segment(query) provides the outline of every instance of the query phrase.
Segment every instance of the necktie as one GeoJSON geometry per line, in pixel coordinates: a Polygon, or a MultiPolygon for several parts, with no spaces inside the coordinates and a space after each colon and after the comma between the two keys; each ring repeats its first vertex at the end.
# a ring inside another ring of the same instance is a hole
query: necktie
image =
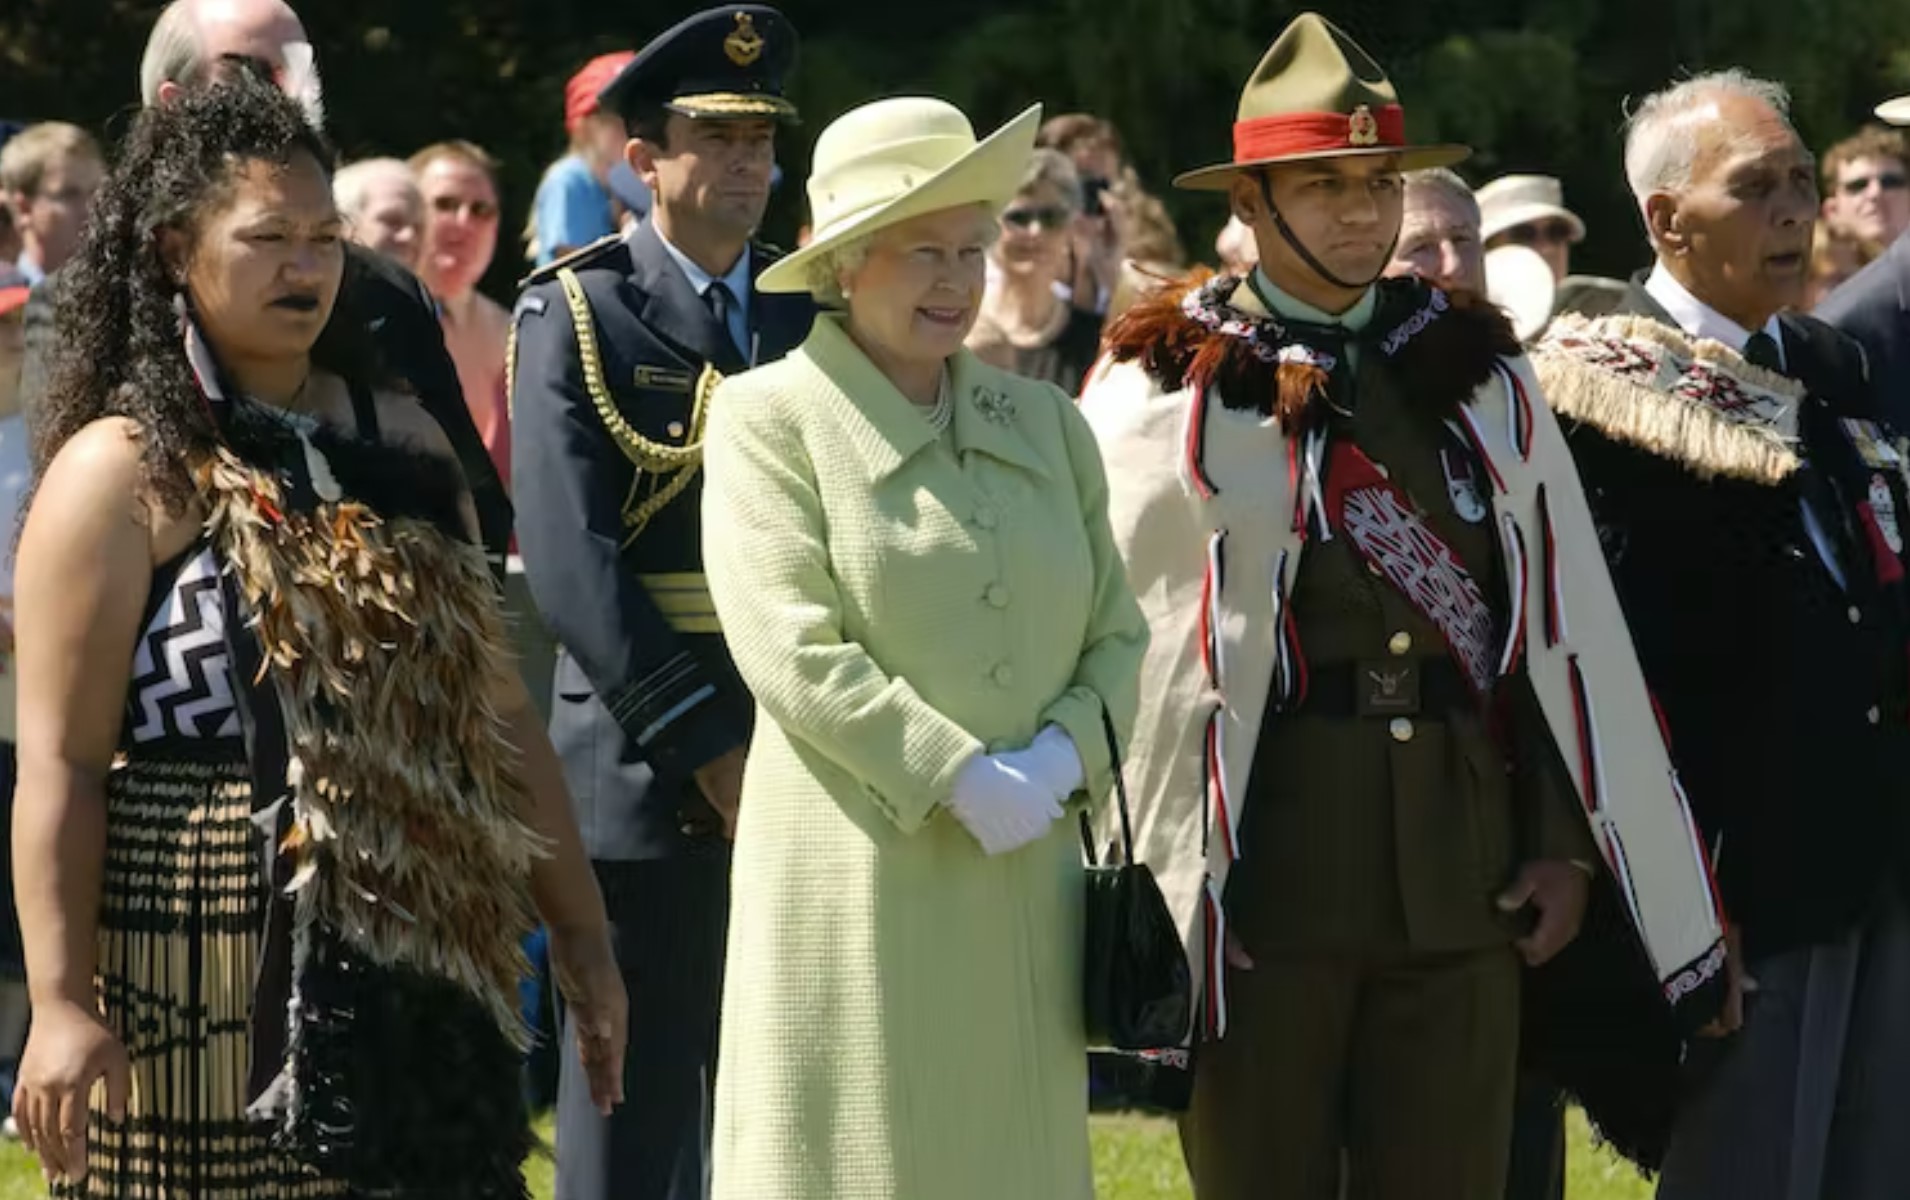
{"type": "Polygon", "coordinates": [[[724,281],[719,280],[711,283],[704,293],[704,298],[712,313],[727,338],[733,343],[735,339],[731,326],[730,317],[736,299],[724,281]]]}
{"type": "Polygon", "coordinates": [[[1785,374],[1784,365],[1780,349],[1775,339],[1765,332],[1761,330],[1752,334],[1746,342],[1742,351],[1744,359],[1751,364],[1779,374],[1785,374]]]}
{"type": "MultiPolygon", "coordinates": [[[[1853,531],[1846,518],[1846,510],[1827,478],[1809,462],[1797,474],[1805,531],[1825,566],[1841,588],[1847,589],[1845,566],[1850,560],[1853,531]]],[[[1777,341],[1761,329],[1747,338],[1742,355],[1748,363],[1782,375],[1786,374],[1777,341]]]]}

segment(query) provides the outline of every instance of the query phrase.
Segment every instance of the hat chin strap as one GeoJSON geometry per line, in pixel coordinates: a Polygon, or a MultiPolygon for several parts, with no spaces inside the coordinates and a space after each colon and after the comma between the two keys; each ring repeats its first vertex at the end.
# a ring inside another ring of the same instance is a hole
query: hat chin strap
{"type": "Polygon", "coordinates": [[[1256,177],[1268,211],[1278,232],[1300,259],[1321,278],[1333,286],[1347,291],[1363,291],[1381,279],[1397,247],[1402,230],[1397,229],[1376,273],[1362,283],[1342,279],[1329,270],[1305,245],[1284,219],[1272,195],[1270,180],[1266,172],[1259,172],[1256,177]]]}

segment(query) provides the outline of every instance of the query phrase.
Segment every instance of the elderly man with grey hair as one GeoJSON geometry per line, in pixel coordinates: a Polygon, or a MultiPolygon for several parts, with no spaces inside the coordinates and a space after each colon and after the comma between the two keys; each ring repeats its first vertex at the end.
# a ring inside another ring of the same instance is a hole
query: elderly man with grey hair
{"type": "Polygon", "coordinates": [[[1631,117],[1624,165],[1657,258],[1611,317],[1559,320],[1535,357],[1549,402],[1564,421],[1649,681],[1667,722],[1688,801],[1709,849],[1732,934],[1732,1000],[1723,1026],[1671,1032],[1660,1081],[1684,1097],[1662,1161],[1661,1200],[1866,1200],[1903,1194],[1910,1156],[1900,1117],[1910,1098],[1910,922],[1904,901],[1910,780],[1910,612],[1905,593],[1906,444],[1880,422],[1863,354],[1847,336],[1790,310],[1801,301],[1818,201],[1815,164],[1790,123],[1783,88],[1733,71],[1700,76],[1643,100],[1631,117]],[[1676,1033],[1692,1038],[1679,1066],[1676,1033]]]}
{"type": "Polygon", "coordinates": [[[1487,290],[1480,207],[1470,186],[1449,168],[1431,168],[1404,174],[1404,210],[1400,234],[1385,274],[1389,277],[1416,275],[1446,291],[1467,291],[1483,296],[1487,290]]]}
{"type": "Polygon", "coordinates": [[[351,240],[392,259],[415,272],[424,217],[424,205],[415,175],[404,161],[393,158],[374,158],[355,162],[340,169],[333,179],[333,196],[342,215],[347,219],[351,240]]]}
{"type": "MultiPolygon", "coordinates": [[[[469,483],[485,546],[500,576],[513,520],[509,499],[469,414],[436,317],[435,305],[414,276],[396,262],[358,247],[348,247],[345,279],[332,320],[361,322],[371,333],[387,366],[406,382],[451,441],[469,483]]],[[[172,0],[156,20],[138,71],[142,104],[166,104],[185,89],[204,85],[245,64],[268,73],[290,94],[301,101],[314,125],[322,124],[323,105],[315,54],[297,14],[281,0],[172,0]]],[[[26,310],[26,358],[22,370],[21,401],[31,423],[58,337],[55,321],[57,274],[35,290],[26,310]]]]}

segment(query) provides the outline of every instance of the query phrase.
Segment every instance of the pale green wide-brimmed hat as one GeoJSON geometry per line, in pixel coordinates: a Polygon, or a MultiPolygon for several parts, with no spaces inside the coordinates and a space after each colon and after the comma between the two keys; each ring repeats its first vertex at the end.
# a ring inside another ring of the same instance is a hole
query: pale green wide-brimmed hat
{"type": "Polygon", "coordinates": [[[809,244],[769,266],[756,283],[765,292],[810,292],[810,266],[834,249],[881,229],[921,215],[967,204],[1005,205],[1017,192],[1031,157],[1042,107],[1032,106],[986,138],[978,140],[967,117],[946,101],[923,97],[896,97],[865,104],[836,119],[817,139],[808,186],[814,234],[809,244]]]}

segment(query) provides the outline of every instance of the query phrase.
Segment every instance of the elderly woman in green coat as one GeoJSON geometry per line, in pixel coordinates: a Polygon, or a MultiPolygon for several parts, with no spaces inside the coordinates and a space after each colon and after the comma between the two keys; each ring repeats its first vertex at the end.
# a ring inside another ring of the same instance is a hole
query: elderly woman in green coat
{"type": "Polygon", "coordinates": [[[1070,806],[1105,796],[1112,777],[1103,713],[1124,736],[1133,715],[1146,630],[1109,532],[1106,483],[1095,439],[1062,391],[988,367],[962,348],[983,296],[985,251],[1030,154],[1038,108],[979,142],[962,113],[941,101],[898,97],[853,110],[820,135],[809,192],[819,231],[810,246],[762,275],[764,290],[811,291],[835,308],[788,359],[726,381],[710,402],[703,518],[708,582],[732,653],[759,706],[737,834],[713,1155],[717,1200],[1067,1200],[1091,1195],[1081,994],[1083,874],[1070,806]]]}

